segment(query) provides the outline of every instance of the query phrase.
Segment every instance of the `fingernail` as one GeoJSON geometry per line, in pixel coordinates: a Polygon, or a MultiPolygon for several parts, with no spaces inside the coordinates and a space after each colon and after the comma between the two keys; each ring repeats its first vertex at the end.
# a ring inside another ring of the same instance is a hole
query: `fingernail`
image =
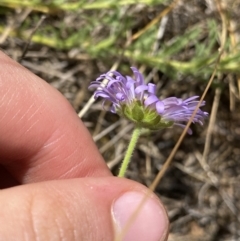
{"type": "Polygon", "coordinates": [[[144,194],[137,192],[127,192],[117,199],[114,203],[112,208],[112,212],[113,218],[115,225],[115,240],[128,241],[132,241],[136,240],[141,241],[162,241],[166,238],[168,230],[168,219],[165,211],[162,205],[155,199],[151,197],[147,198],[142,207],[136,212],[140,204],[143,200],[144,194]]]}

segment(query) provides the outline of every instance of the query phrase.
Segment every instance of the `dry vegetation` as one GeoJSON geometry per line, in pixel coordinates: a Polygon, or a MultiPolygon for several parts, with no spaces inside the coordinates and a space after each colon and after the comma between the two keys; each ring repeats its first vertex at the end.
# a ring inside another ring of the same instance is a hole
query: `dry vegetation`
{"type": "MultiPolygon", "coordinates": [[[[161,181],[155,190],[166,206],[171,223],[169,241],[240,241],[240,113],[239,109],[240,85],[239,23],[240,0],[181,0],[173,2],[167,0],[117,1],[102,0],[98,1],[68,1],[62,0],[44,1],[0,0],[0,45],[2,50],[31,71],[40,76],[65,95],[78,113],[85,106],[92,95],[87,89],[89,83],[102,73],[111,69],[117,69],[124,74],[130,74],[129,66],[136,66],[143,72],[147,80],[157,84],[159,97],[175,96],[184,98],[189,96],[202,94],[213,72],[219,49],[224,40],[220,32],[226,27],[226,40],[213,82],[205,98],[207,104],[204,110],[212,114],[203,127],[192,126],[194,132],[193,136],[186,136],[161,181]]],[[[81,113],[82,119],[92,134],[95,141],[113,173],[117,172],[133,126],[117,116],[102,110],[101,103],[97,101],[81,113]]],[[[174,128],[146,134],[141,137],[126,176],[149,186],[163,165],[181,134],[182,129],[174,128]]]]}

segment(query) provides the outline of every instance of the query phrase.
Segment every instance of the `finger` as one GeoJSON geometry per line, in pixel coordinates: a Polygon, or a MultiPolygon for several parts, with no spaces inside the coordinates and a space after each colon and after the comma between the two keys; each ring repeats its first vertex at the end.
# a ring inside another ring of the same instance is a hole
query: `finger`
{"type": "MultiPolygon", "coordinates": [[[[110,241],[117,240],[137,207],[148,190],[141,185],[131,181],[112,177],[107,178],[93,178],[75,179],[56,181],[50,181],[43,183],[30,184],[3,190],[0,196],[1,206],[5,208],[0,209],[0,231],[2,240],[8,241],[17,239],[18,241],[25,240],[86,240],[96,241],[101,240],[110,241]]],[[[168,227],[168,220],[164,208],[154,195],[151,195],[137,215],[135,220],[131,222],[125,235],[119,240],[130,241],[136,240],[140,241],[163,240],[166,238],[168,227]]]]}
{"type": "Polygon", "coordinates": [[[19,182],[25,183],[45,180],[89,176],[106,176],[111,174],[108,169],[97,149],[90,135],[68,102],[60,93],[45,82],[12,60],[2,53],[0,53],[0,64],[1,68],[0,81],[0,152],[0,161],[19,182]]]}

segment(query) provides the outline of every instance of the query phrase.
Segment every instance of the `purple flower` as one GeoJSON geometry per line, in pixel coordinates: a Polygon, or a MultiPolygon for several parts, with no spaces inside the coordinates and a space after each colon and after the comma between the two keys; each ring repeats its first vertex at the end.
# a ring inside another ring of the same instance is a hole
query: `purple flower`
{"type": "MultiPolygon", "coordinates": [[[[106,100],[112,102],[111,112],[116,113],[125,117],[140,126],[153,130],[157,130],[161,128],[177,125],[184,128],[189,120],[197,105],[199,103],[197,95],[184,100],[175,97],[171,97],[161,100],[156,95],[156,85],[152,83],[145,84],[143,76],[135,67],[131,67],[135,77],[135,79],[128,76],[124,77],[118,71],[110,71],[105,74],[103,74],[90,84],[89,89],[95,90],[94,97],[101,97],[104,99],[103,106],[106,100]],[[108,81],[106,85],[102,81],[106,79],[108,81]]],[[[198,123],[202,125],[204,120],[209,114],[199,109],[193,119],[192,123],[198,123]]],[[[202,101],[201,106],[205,106],[205,101],[202,101]]],[[[191,130],[188,130],[189,134],[191,134],[191,130]]]]}

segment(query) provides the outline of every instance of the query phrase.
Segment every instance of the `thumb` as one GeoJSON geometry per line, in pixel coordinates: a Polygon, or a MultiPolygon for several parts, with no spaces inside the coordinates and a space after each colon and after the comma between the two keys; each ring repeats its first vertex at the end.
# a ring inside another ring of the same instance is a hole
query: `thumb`
{"type": "MultiPolygon", "coordinates": [[[[24,240],[52,241],[59,240],[77,241],[81,240],[86,241],[111,241],[116,240],[129,219],[146,193],[148,188],[129,180],[112,177],[106,178],[89,178],[52,181],[25,185],[7,189],[1,190],[0,197],[1,208],[0,211],[0,231],[1,235],[0,240],[8,241],[15,240],[23,241],[24,240]]],[[[163,240],[167,237],[168,221],[165,210],[154,194],[146,201],[135,219],[130,225],[126,235],[122,240],[127,241],[143,240],[154,241],[163,240]]]]}

